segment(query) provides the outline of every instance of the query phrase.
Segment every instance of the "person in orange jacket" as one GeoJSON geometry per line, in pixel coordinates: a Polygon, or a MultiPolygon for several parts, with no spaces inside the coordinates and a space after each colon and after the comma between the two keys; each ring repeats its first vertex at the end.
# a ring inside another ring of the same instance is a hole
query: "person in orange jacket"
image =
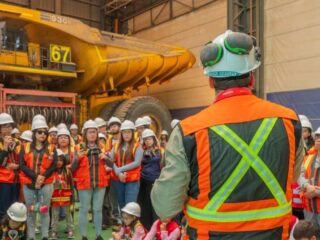
{"type": "Polygon", "coordinates": [[[185,214],[188,224],[187,233],[190,239],[249,239],[262,240],[267,239],[280,240],[288,239],[288,232],[291,215],[291,204],[292,196],[291,185],[299,176],[301,164],[303,160],[303,144],[301,136],[301,125],[297,115],[294,111],[283,106],[260,99],[253,95],[251,90],[253,86],[253,71],[260,66],[260,52],[255,40],[247,34],[228,30],[206,45],[200,53],[200,57],[205,73],[209,79],[210,87],[216,90],[215,102],[207,108],[195,115],[183,120],[174,127],[167,145],[165,156],[165,165],[151,192],[151,199],[156,212],[161,219],[172,218],[186,206],[185,214]]]}
{"type": "Polygon", "coordinates": [[[25,202],[28,209],[28,216],[27,220],[28,234],[28,239],[35,239],[36,213],[39,212],[41,220],[41,229],[42,239],[44,240],[48,239],[48,233],[50,221],[49,211],[48,210],[50,205],[53,188],[53,174],[56,169],[57,156],[55,148],[55,145],[48,144],[48,127],[46,121],[42,119],[32,121],[33,143],[28,143],[21,148],[20,155],[20,168],[21,170],[20,179],[23,186],[25,202]]]}
{"type": "Polygon", "coordinates": [[[82,143],[82,136],[78,134],[78,126],[76,124],[72,124],[70,127],[70,129],[71,137],[73,138],[75,145],[82,143]]]}
{"type": "Polygon", "coordinates": [[[89,120],[84,123],[83,129],[84,133],[84,139],[83,143],[77,146],[77,152],[71,166],[72,171],[77,183],[77,188],[79,193],[80,203],[80,211],[79,218],[80,232],[83,240],[87,240],[87,227],[88,221],[87,216],[92,198],[93,218],[94,225],[95,227],[96,239],[101,240],[102,214],[102,206],[106,187],[109,185],[108,174],[106,169],[105,160],[106,156],[101,150],[99,145],[98,130],[98,126],[93,120],[89,120]]]}
{"type": "Polygon", "coordinates": [[[0,140],[0,219],[6,215],[6,212],[10,205],[19,200],[19,180],[18,175],[19,163],[17,150],[19,146],[19,142],[13,139],[11,135],[12,129],[13,129],[14,121],[10,115],[6,113],[0,113],[0,131],[1,135],[0,140]]]}

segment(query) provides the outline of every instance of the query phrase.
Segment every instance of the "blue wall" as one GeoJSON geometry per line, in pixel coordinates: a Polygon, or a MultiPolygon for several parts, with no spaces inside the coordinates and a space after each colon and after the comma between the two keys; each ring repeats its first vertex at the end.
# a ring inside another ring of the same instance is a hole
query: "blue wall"
{"type": "Polygon", "coordinates": [[[268,93],[267,95],[267,99],[273,102],[278,103],[293,109],[299,114],[306,115],[312,123],[314,131],[320,126],[320,88],[317,89],[307,90],[292,91],[288,92],[268,93]]]}

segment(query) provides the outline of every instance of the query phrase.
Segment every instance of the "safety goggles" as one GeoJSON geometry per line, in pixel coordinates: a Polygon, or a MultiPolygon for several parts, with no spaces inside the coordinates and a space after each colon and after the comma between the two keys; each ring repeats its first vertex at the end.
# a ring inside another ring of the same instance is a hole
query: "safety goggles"
{"type": "MultiPolygon", "coordinates": [[[[239,55],[248,55],[249,53],[256,44],[255,38],[247,35],[243,33],[234,32],[229,34],[225,37],[223,44],[225,48],[225,49],[234,54],[239,55]]],[[[209,67],[214,65],[218,63],[222,58],[224,53],[224,49],[222,45],[211,41],[206,44],[204,48],[201,52],[200,57],[203,67],[209,67]]]]}

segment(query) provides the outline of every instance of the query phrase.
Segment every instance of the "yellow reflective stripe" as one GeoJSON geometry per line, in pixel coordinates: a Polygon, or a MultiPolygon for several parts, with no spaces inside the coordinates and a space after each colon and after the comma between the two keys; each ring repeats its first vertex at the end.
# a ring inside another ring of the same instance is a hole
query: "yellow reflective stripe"
{"type": "MultiPolygon", "coordinates": [[[[246,155],[242,155],[242,157],[239,163],[225,182],[220,188],[210,201],[205,208],[206,209],[217,211],[220,207],[226,200],[231,194],[242,179],[250,168],[249,160],[248,160],[246,155]]],[[[271,132],[277,120],[276,118],[268,118],[263,121],[251,141],[249,147],[252,148],[255,153],[258,154],[271,132]]],[[[215,131],[214,127],[210,128],[215,131]]]]}
{"type": "Polygon", "coordinates": [[[70,197],[52,197],[52,201],[70,201],[70,197]]]}
{"type": "Polygon", "coordinates": [[[245,211],[221,212],[214,212],[210,210],[206,210],[195,208],[187,204],[187,214],[192,218],[204,221],[225,222],[241,222],[259,220],[274,218],[280,217],[290,213],[291,211],[291,201],[283,205],[276,207],[245,211]]]}
{"type": "Polygon", "coordinates": [[[304,164],[304,170],[308,170],[307,169],[310,163],[310,160],[311,162],[314,157],[314,155],[309,155],[306,160],[304,164]]]}
{"type": "Polygon", "coordinates": [[[214,127],[214,131],[230,144],[234,149],[248,160],[251,166],[263,181],[271,192],[279,204],[282,205],[287,203],[286,197],[278,181],[268,167],[263,161],[244,141],[228,127],[224,125],[214,127]]]}

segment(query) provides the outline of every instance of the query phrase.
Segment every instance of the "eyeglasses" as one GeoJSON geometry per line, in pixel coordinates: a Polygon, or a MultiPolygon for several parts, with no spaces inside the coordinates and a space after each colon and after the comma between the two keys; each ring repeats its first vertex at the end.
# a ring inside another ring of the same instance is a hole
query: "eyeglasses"
{"type": "Polygon", "coordinates": [[[38,129],[37,134],[42,135],[43,134],[48,135],[48,132],[44,130],[39,130],[38,129]]]}
{"type": "MultiPolygon", "coordinates": [[[[247,35],[243,33],[230,33],[224,40],[223,44],[225,48],[226,49],[230,52],[237,55],[247,55],[252,49],[252,48],[256,47],[256,42],[255,38],[247,35]]],[[[218,43],[214,43],[211,41],[207,43],[205,47],[201,52],[200,56],[201,62],[204,67],[209,67],[214,65],[218,63],[222,58],[224,49],[222,45],[218,43]]]]}

